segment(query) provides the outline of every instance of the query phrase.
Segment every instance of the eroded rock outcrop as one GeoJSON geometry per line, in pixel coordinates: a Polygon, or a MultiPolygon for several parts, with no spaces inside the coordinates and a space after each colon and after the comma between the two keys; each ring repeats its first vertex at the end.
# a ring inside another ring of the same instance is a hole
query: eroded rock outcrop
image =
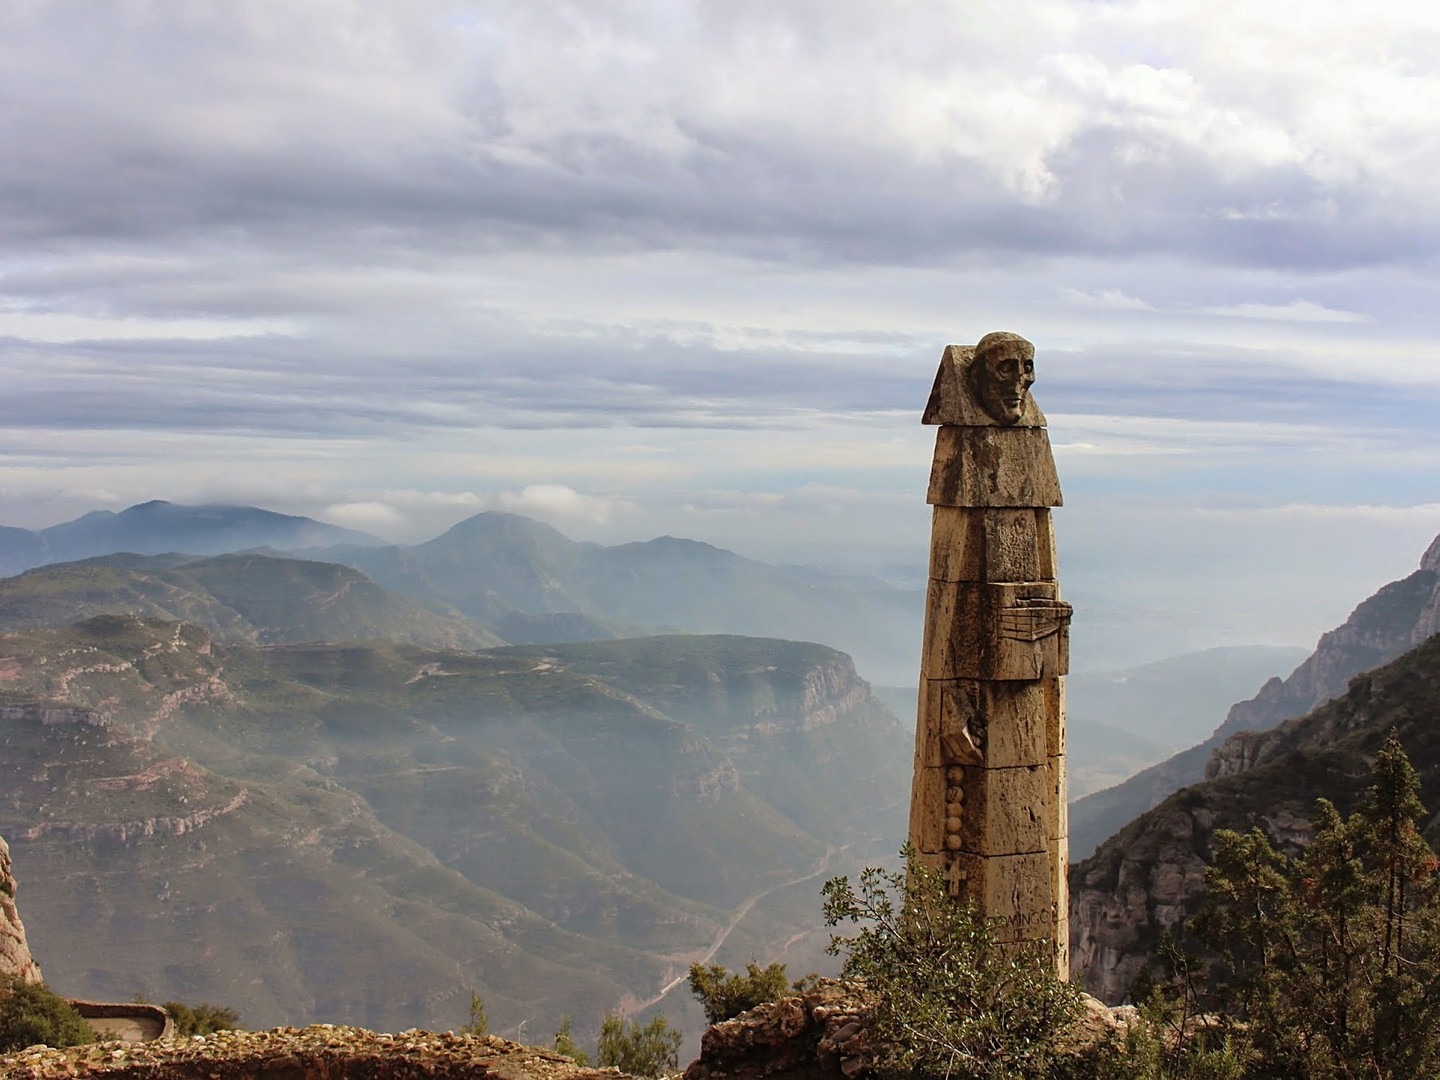
{"type": "Polygon", "coordinates": [[[28,982],[41,982],[41,973],[30,953],[23,925],[20,920],[15,901],[17,888],[12,874],[9,849],[4,839],[0,836],[0,979],[17,977],[28,982]]]}
{"type": "Polygon", "coordinates": [[[863,1034],[861,1020],[866,1006],[862,991],[856,984],[827,979],[819,981],[809,992],[759,1006],[735,1018],[710,1027],[702,1037],[700,1057],[688,1066],[684,1080],[822,1080],[850,1080],[865,1073],[874,1061],[874,1049],[863,1034]]]}
{"type": "Polygon", "coordinates": [[[117,1080],[353,1080],[579,1080],[621,1080],[625,1075],[614,1069],[586,1069],[560,1054],[494,1037],[410,1031],[391,1036],[351,1027],[315,1025],[301,1029],[281,1028],[258,1032],[223,1031],[212,1035],[121,1046],[102,1044],[59,1050],[36,1048],[0,1058],[0,1078],[7,1080],[47,1080],[80,1076],[108,1077],[117,1080]]]}

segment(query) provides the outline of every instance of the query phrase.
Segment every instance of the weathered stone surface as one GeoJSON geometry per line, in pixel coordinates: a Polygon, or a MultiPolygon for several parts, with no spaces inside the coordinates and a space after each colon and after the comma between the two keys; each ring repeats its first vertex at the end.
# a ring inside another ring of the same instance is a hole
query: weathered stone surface
{"type": "Polygon", "coordinates": [[[1068,810],[1065,796],[1068,790],[1066,757],[1060,755],[1054,755],[1047,760],[1045,768],[1046,791],[1045,796],[1045,827],[1047,839],[1053,839],[1068,836],[1068,810]]]}
{"type": "Polygon", "coordinates": [[[930,504],[957,507],[994,508],[1049,507],[1063,504],[1048,435],[1044,428],[946,427],[939,428],[927,499],[930,504]]]}
{"type": "Polygon", "coordinates": [[[0,836],[0,980],[17,977],[27,982],[41,982],[40,969],[31,956],[16,904],[17,887],[12,873],[9,849],[4,839],[0,836]]]}
{"type": "MultiPolygon", "coordinates": [[[[930,396],[922,417],[922,423],[928,425],[997,426],[1003,422],[992,416],[973,399],[966,372],[975,359],[976,346],[950,345],[944,349],[930,396]]],[[[1046,419],[1033,398],[1027,392],[1021,416],[1012,426],[1021,427],[1045,427],[1046,419]]]]}
{"type": "Polygon", "coordinates": [[[1046,824],[1049,770],[1042,765],[1011,768],[974,768],[965,770],[963,785],[965,796],[963,803],[951,805],[946,827],[947,835],[959,835],[959,851],[990,856],[1005,856],[1049,851],[1049,841],[1046,824]],[[952,829],[950,825],[959,820],[959,829],[952,829]]]}
{"type": "Polygon", "coordinates": [[[947,790],[946,769],[942,767],[925,767],[918,763],[912,783],[910,818],[908,835],[909,841],[920,853],[937,855],[944,851],[946,794],[947,790]]]}
{"type": "Polygon", "coordinates": [[[1043,683],[1047,699],[1045,709],[1046,743],[1049,755],[1064,755],[1068,753],[1067,747],[1066,702],[1065,682],[1063,678],[1047,679],[1043,683]]]}
{"type": "Polygon", "coordinates": [[[978,906],[986,915],[1002,917],[1006,921],[997,933],[997,939],[1003,941],[1054,939],[1057,917],[1050,853],[1048,849],[1033,853],[997,856],[986,856],[960,852],[951,857],[951,866],[958,868],[958,875],[965,880],[965,895],[974,897],[978,906]]]}
{"type": "Polygon", "coordinates": [[[701,1040],[701,1055],[687,1067],[684,1080],[823,1080],[851,1079],[874,1070],[874,1048],[864,1034],[864,1016],[868,1005],[862,985],[826,979],[802,995],[768,1003],[707,1029],[701,1040]]]}
{"type": "Polygon", "coordinates": [[[932,579],[949,581],[1023,582],[1054,579],[1053,526],[1048,508],[986,509],[935,505],[932,512],[932,531],[930,573],[932,579]]]}
{"type": "Polygon", "coordinates": [[[69,1003],[105,1041],[136,1043],[172,1037],[176,1034],[175,1021],[163,1007],[140,1002],[110,1003],[71,999],[69,1003]]]}
{"type": "Polygon", "coordinates": [[[95,1044],[60,1050],[34,1048],[0,1058],[0,1077],[4,1080],[48,1080],[80,1076],[110,1077],[121,1080],[393,1080],[618,1080],[625,1075],[614,1069],[587,1069],[560,1054],[494,1037],[410,1031],[392,1035],[333,1025],[314,1025],[303,1029],[281,1028],[257,1032],[226,1031],[207,1036],[133,1044],[95,1044]]]}
{"type": "Polygon", "coordinates": [[[1047,728],[1052,727],[1045,711],[1055,695],[1046,691],[1059,680],[997,682],[977,680],[922,680],[920,715],[927,720],[917,727],[917,753],[923,766],[978,765],[999,768],[1045,764],[1052,754],[1047,728]]]}
{"type": "Polygon", "coordinates": [[[1058,971],[1068,973],[1066,907],[1063,901],[1067,849],[1064,675],[1068,668],[1069,605],[1060,599],[1051,506],[1061,505],[1061,494],[1043,418],[1028,391],[1034,380],[1034,348],[1017,334],[989,333],[973,348],[947,348],[923,420],[939,424],[928,500],[934,507],[909,836],[923,862],[942,873],[951,897],[973,901],[984,914],[1004,918],[1004,941],[1050,940],[1056,947],[1058,971]]]}
{"type": "Polygon", "coordinates": [[[927,593],[925,648],[922,658],[922,677],[935,680],[968,679],[1035,681],[1060,676],[1068,673],[1070,605],[1059,599],[1055,582],[1005,583],[931,581],[927,593]]]}

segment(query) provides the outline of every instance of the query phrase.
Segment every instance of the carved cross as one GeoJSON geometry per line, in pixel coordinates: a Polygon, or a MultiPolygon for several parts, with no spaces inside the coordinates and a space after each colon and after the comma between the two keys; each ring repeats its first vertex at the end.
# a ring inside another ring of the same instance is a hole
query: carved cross
{"type": "Polygon", "coordinates": [[[947,892],[951,898],[959,898],[964,884],[967,880],[967,876],[962,868],[958,859],[951,862],[946,874],[947,892]]]}

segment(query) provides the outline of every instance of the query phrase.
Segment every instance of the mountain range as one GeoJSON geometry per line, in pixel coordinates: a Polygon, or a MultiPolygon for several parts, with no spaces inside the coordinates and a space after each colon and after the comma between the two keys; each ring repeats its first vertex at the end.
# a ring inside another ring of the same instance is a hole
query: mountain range
{"type": "Polygon", "coordinates": [[[383,545],[378,537],[301,517],[250,507],[227,505],[184,506],[154,499],[118,512],[95,510],[71,521],[35,531],[0,525],[0,577],[50,563],[69,562],[117,552],[215,554],[260,547],[293,550],[340,544],[383,545]]]}
{"type": "MultiPolygon", "coordinates": [[[[597,1019],[606,1007],[654,1005],[695,957],[787,959],[803,971],[820,955],[815,888],[822,877],[895,853],[909,787],[913,688],[881,688],[906,721],[898,723],[836,645],[848,642],[880,672],[912,671],[918,651],[919,594],[863,578],[755,562],[699,542],[667,538],[609,547],[577,542],[518,515],[480,513],[429,542],[405,547],[260,510],[149,504],[56,527],[42,551],[90,553],[0,580],[0,833],[11,840],[36,957],[66,993],[204,998],[238,1005],[253,1023],[344,1019],[380,1028],[461,1021],[471,987],[483,992],[497,1023],[597,1019]],[[94,551],[125,536],[139,552],[94,551]]],[[[1298,659],[1294,651],[1254,648],[1192,655],[1125,671],[1071,676],[1072,753],[1077,789],[1149,763],[1198,733],[1233,698],[1298,659]]],[[[1368,601],[1285,680],[1272,678],[1198,748],[1121,785],[1076,802],[1071,838],[1124,822],[1204,772],[1204,759],[1238,726],[1272,726],[1344,690],[1344,680],[1434,633],[1440,540],[1415,574],[1368,601]]],[[[1095,928],[1133,881],[1109,847],[1073,875],[1077,951],[1111,993],[1132,955],[1095,928]]],[[[0,530],[0,557],[17,566],[41,535],[0,530]]],[[[1164,876],[1168,854],[1141,869],[1164,876]]]]}
{"type": "Polygon", "coordinates": [[[822,642],[850,654],[868,677],[884,682],[913,682],[918,663],[924,594],[871,578],[801,567],[771,566],[698,541],[667,537],[613,546],[571,540],[548,525],[514,514],[484,511],[425,543],[403,546],[310,520],[247,507],[178,505],[154,500],[117,513],[99,511],[38,532],[0,528],[0,572],[14,573],[45,565],[119,553],[208,555],[254,550],[353,567],[381,587],[446,615],[460,615],[474,623],[473,633],[489,640],[528,643],[561,640],[596,640],[675,631],[750,635],[822,642]]]}

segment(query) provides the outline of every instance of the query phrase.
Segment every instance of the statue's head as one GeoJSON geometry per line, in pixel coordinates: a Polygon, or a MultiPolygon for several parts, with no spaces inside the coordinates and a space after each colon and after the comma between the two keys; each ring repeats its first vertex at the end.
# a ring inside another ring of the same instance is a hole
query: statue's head
{"type": "Polygon", "coordinates": [[[975,347],[974,356],[966,371],[966,376],[973,399],[991,418],[1004,425],[1013,425],[1019,422],[1025,411],[1030,387],[1034,382],[1034,346],[1018,334],[1006,332],[992,332],[981,338],[975,347]]]}

